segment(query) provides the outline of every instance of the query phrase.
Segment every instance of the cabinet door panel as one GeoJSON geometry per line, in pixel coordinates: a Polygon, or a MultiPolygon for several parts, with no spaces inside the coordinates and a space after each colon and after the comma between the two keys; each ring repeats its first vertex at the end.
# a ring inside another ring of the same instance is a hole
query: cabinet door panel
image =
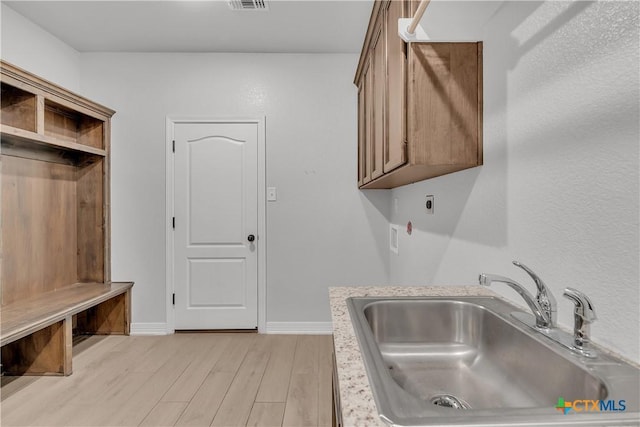
{"type": "Polygon", "coordinates": [[[386,96],[387,114],[387,136],[384,148],[384,173],[389,172],[407,162],[406,145],[406,67],[407,60],[406,53],[406,43],[397,35],[397,20],[405,16],[405,1],[391,0],[385,13],[386,37],[386,56],[387,78],[386,96]]]}
{"type": "Polygon", "coordinates": [[[372,179],[376,179],[383,174],[383,156],[385,136],[385,102],[386,80],[385,52],[384,35],[384,26],[380,23],[379,29],[373,40],[372,51],[373,91],[373,145],[371,154],[372,172],[372,179]]]}
{"type": "Polygon", "coordinates": [[[370,62],[366,65],[363,73],[364,95],[364,136],[363,153],[362,157],[363,161],[363,184],[369,183],[372,179],[372,158],[371,154],[373,150],[373,131],[372,127],[373,107],[373,81],[370,62]]]}
{"type": "Polygon", "coordinates": [[[409,134],[412,146],[412,162],[419,164],[477,165],[480,157],[478,151],[481,110],[478,88],[481,83],[478,79],[478,51],[479,47],[477,43],[416,43],[411,45],[411,50],[415,58],[411,65],[412,78],[410,85],[409,134]]]}
{"type": "Polygon", "coordinates": [[[364,185],[363,184],[365,173],[365,138],[366,133],[365,96],[365,84],[363,79],[358,88],[358,186],[364,185]]]}

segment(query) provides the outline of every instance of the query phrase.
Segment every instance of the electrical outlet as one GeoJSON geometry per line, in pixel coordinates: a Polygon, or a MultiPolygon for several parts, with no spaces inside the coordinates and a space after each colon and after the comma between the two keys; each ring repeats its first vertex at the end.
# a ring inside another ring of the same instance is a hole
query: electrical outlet
{"type": "Polygon", "coordinates": [[[267,201],[277,201],[277,192],[276,187],[268,187],[267,190],[267,201]]]}
{"type": "Polygon", "coordinates": [[[392,253],[398,254],[399,252],[399,229],[398,225],[391,224],[390,227],[390,249],[392,253]]]}
{"type": "Polygon", "coordinates": [[[427,215],[428,214],[434,214],[434,196],[432,195],[427,195],[426,198],[425,207],[427,215]]]}

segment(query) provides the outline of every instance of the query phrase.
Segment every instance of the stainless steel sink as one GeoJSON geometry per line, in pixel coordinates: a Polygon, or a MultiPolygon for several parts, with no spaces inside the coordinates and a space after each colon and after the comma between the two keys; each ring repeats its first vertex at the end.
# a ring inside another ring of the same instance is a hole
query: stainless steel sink
{"type": "Polygon", "coordinates": [[[347,302],[377,407],[383,420],[391,425],[637,425],[640,421],[640,370],[603,353],[595,359],[588,359],[571,353],[546,337],[512,320],[511,313],[520,310],[500,299],[488,297],[450,298],[350,298],[347,302]],[[603,401],[606,410],[593,411],[599,403],[580,403],[566,414],[556,408],[560,397],[566,402],[581,401],[603,401]]]}

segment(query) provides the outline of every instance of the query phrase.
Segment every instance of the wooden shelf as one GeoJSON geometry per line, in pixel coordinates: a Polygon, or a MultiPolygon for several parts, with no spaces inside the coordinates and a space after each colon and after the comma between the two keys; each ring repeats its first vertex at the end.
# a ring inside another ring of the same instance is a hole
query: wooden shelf
{"type": "Polygon", "coordinates": [[[2,143],[2,154],[12,156],[65,164],[82,165],[96,161],[107,156],[110,122],[113,111],[54,85],[14,66],[2,62],[0,77],[1,93],[0,127],[2,143]]]}
{"type": "Polygon", "coordinates": [[[90,163],[98,159],[106,157],[106,150],[85,145],[33,132],[7,125],[0,125],[0,132],[2,144],[2,154],[10,156],[35,159],[57,163],[76,165],[90,163]]]}

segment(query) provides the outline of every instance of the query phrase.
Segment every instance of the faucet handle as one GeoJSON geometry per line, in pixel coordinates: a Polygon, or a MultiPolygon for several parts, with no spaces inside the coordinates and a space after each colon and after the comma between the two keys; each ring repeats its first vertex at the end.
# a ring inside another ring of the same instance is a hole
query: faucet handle
{"type": "Polygon", "coordinates": [[[522,269],[532,278],[535,283],[537,287],[539,292],[544,292],[548,289],[542,280],[538,275],[525,265],[516,260],[514,260],[513,262],[512,260],[513,265],[514,265],[522,269]]]}
{"type": "Polygon", "coordinates": [[[575,309],[574,311],[575,315],[583,319],[583,321],[590,323],[597,319],[596,313],[593,304],[587,296],[583,293],[573,288],[568,287],[564,291],[563,296],[573,301],[575,305],[575,309]]]}
{"type": "Polygon", "coordinates": [[[522,269],[532,278],[536,285],[538,291],[536,297],[537,302],[540,304],[541,308],[547,312],[551,321],[551,326],[554,326],[556,321],[557,303],[553,295],[546,285],[538,275],[525,265],[516,260],[511,262],[516,266],[522,269]]]}
{"type": "Polygon", "coordinates": [[[590,325],[597,317],[592,303],[588,297],[583,293],[573,288],[565,288],[563,295],[569,299],[575,304],[574,315],[574,324],[573,349],[584,356],[591,358],[596,357],[596,353],[590,347],[590,325]]]}

